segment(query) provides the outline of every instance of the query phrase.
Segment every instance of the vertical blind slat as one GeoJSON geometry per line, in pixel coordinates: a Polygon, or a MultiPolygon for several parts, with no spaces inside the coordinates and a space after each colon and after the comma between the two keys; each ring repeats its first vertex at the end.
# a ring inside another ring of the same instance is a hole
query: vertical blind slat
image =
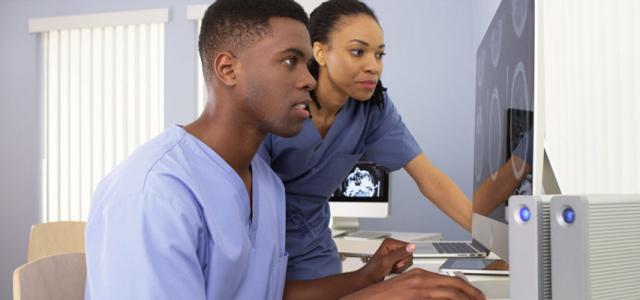
{"type": "MultiPolygon", "coordinates": [[[[207,98],[206,86],[204,80],[204,76],[201,62],[199,48],[198,43],[195,48],[198,49],[196,57],[197,72],[196,77],[197,75],[197,92],[198,114],[202,113],[206,104],[207,98]]],[[[199,37],[202,20],[200,19],[197,23],[197,30],[196,28],[197,36],[199,37]]]]}
{"type": "MultiPolygon", "coordinates": [[[[150,82],[151,86],[150,91],[152,99],[160,98],[160,92],[158,88],[157,81],[157,77],[159,76],[159,72],[158,65],[154,63],[150,63],[150,82]]],[[[152,61],[156,61],[159,59],[157,54],[158,40],[158,24],[152,24],[151,27],[152,29],[150,35],[150,49],[149,54],[152,61]]],[[[150,109],[152,115],[158,115],[159,111],[155,102],[151,104],[150,109]]],[[[156,130],[155,125],[152,131],[156,130]]]]}
{"type": "MultiPolygon", "coordinates": [[[[49,42],[49,35],[44,34],[41,38],[42,42],[43,62],[42,66],[43,72],[42,76],[43,88],[43,131],[43,137],[44,153],[42,154],[43,160],[43,165],[42,174],[47,177],[41,179],[42,185],[41,195],[42,199],[47,199],[49,192],[49,184],[48,179],[50,159],[45,155],[48,153],[49,145],[49,126],[48,124],[50,119],[49,114],[49,82],[45,79],[49,78],[50,67],[49,64],[50,59],[49,42]]],[[[41,219],[47,223],[49,211],[48,212],[49,205],[48,201],[42,201],[41,206],[41,219]]]]}
{"type": "Polygon", "coordinates": [[[126,112],[124,108],[126,104],[125,100],[126,94],[125,90],[126,78],[126,70],[127,62],[125,54],[126,44],[126,33],[123,26],[118,26],[116,32],[116,43],[117,47],[116,52],[116,107],[115,115],[116,119],[116,131],[117,135],[114,138],[116,142],[116,150],[117,152],[116,161],[120,161],[124,158],[126,151],[127,134],[126,129],[126,112]]]}
{"type": "MultiPolygon", "coordinates": [[[[164,94],[164,70],[162,66],[158,66],[157,72],[158,73],[155,79],[156,81],[156,85],[159,95],[157,96],[162,97],[164,94]]],[[[158,58],[164,57],[163,48],[164,50],[164,44],[163,37],[164,33],[160,27],[158,27],[157,41],[156,49],[155,53],[158,58]]],[[[156,106],[156,110],[157,110],[156,114],[160,115],[164,115],[163,106],[156,106]]]]}
{"type": "Polygon", "coordinates": [[[69,51],[70,47],[70,39],[68,30],[64,30],[61,34],[64,42],[60,44],[63,46],[63,55],[64,63],[62,64],[64,75],[60,77],[62,85],[61,91],[63,91],[62,95],[60,99],[62,116],[61,117],[61,134],[62,138],[60,142],[60,151],[62,154],[61,167],[62,179],[64,183],[61,186],[61,196],[58,200],[58,213],[61,220],[65,220],[69,217],[66,215],[68,203],[70,196],[70,176],[69,171],[70,165],[69,161],[70,155],[70,128],[69,124],[70,104],[69,106],[70,97],[69,93],[70,87],[69,73],[71,68],[71,63],[69,51]]]}
{"type": "Polygon", "coordinates": [[[56,60],[57,74],[55,80],[52,80],[56,89],[55,93],[51,93],[57,97],[52,103],[56,105],[55,115],[56,117],[56,121],[51,123],[55,126],[55,138],[54,143],[52,146],[55,152],[54,160],[55,160],[55,171],[51,179],[56,181],[54,186],[56,189],[55,197],[53,199],[53,203],[49,206],[53,208],[51,218],[55,220],[59,219],[59,200],[61,196],[61,185],[60,181],[61,175],[61,160],[62,156],[60,152],[60,146],[59,142],[61,139],[61,120],[62,112],[60,99],[62,94],[61,88],[62,86],[61,80],[62,74],[62,49],[60,33],[59,31],[55,31],[56,37],[56,52],[57,62],[56,60]]]}
{"type": "Polygon", "coordinates": [[[134,33],[131,29],[131,26],[127,26],[125,30],[126,35],[125,42],[126,44],[124,53],[126,62],[126,67],[125,72],[126,76],[125,83],[125,103],[124,108],[126,126],[124,126],[127,137],[125,141],[125,156],[127,156],[131,153],[134,142],[135,133],[133,132],[134,124],[135,103],[133,93],[135,88],[134,77],[134,69],[133,65],[135,64],[133,52],[135,52],[134,45],[134,33]]]}

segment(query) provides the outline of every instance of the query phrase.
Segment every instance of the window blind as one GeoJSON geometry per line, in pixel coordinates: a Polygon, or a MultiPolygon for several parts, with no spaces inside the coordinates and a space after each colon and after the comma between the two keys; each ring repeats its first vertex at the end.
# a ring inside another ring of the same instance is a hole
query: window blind
{"type": "Polygon", "coordinates": [[[42,200],[41,217],[43,222],[87,219],[92,193],[101,179],[140,145],[163,130],[164,102],[164,24],[168,19],[168,9],[33,19],[29,23],[30,31],[40,33],[42,46],[43,120],[42,200]]]}

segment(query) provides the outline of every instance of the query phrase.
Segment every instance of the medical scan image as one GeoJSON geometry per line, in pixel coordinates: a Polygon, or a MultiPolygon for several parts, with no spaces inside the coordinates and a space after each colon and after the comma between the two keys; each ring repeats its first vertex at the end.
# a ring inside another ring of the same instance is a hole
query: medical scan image
{"type": "Polygon", "coordinates": [[[379,182],[375,184],[373,176],[369,172],[365,170],[360,170],[357,166],[354,171],[348,175],[345,181],[345,187],[344,185],[343,195],[349,197],[372,197],[376,195],[379,188],[379,182]]]}

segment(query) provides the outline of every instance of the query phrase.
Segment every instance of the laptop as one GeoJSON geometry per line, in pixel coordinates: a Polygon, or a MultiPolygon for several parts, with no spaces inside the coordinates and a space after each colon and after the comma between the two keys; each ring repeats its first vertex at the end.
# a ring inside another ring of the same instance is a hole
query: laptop
{"type": "Polygon", "coordinates": [[[476,240],[470,241],[427,241],[411,242],[417,245],[412,257],[416,258],[439,258],[462,257],[485,257],[489,254],[489,250],[476,240]]]}
{"type": "Polygon", "coordinates": [[[475,258],[449,258],[440,267],[440,271],[451,274],[456,274],[456,272],[461,272],[462,274],[479,275],[509,275],[508,264],[503,260],[497,259],[475,258]]]}

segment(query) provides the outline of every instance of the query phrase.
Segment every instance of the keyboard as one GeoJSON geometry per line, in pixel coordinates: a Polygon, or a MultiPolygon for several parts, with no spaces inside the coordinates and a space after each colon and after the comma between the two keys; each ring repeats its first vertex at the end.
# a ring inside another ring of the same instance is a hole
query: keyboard
{"type": "Polygon", "coordinates": [[[357,232],[352,232],[345,235],[344,238],[347,239],[383,239],[389,236],[390,234],[386,232],[364,231],[355,231],[357,232]]]}
{"type": "Polygon", "coordinates": [[[434,242],[433,244],[436,249],[439,253],[477,253],[478,251],[476,250],[467,243],[463,242],[434,242]]]}

